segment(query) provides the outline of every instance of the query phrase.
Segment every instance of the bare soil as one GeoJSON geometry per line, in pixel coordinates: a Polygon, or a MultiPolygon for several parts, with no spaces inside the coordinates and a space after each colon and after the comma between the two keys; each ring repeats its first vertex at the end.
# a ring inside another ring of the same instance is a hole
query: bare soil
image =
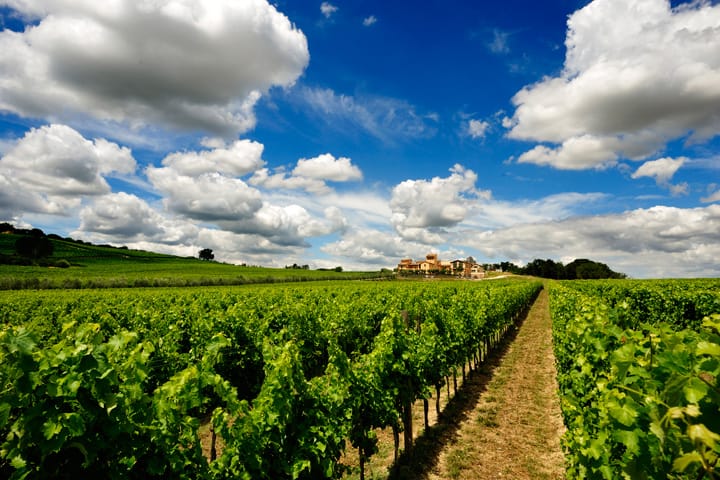
{"type": "Polygon", "coordinates": [[[437,463],[425,478],[430,480],[449,479],[564,479],[564,458],[559,440],[564,432],[558,397],[547,292],[543,290],[520,327],[515,338],[497,364],[489,369],[490,379],[485,391],[481,392],[474,406],[460,425],[453,439],[442,449],[437,463]]]}

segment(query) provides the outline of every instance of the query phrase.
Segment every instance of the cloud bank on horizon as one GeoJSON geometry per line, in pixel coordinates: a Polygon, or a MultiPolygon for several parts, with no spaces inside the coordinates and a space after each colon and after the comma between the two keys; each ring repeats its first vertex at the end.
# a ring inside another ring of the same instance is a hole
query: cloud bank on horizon
{"type": "Polygon", "coordinates": [[[542,13],[554,19],[521,17],[509,6],[463,6],[468,11],[418,11],[377,1],[361,6],[339,1],[300,6],[256,0],[119,0],[101,4],[87,0],[0,0],[0,199],[0,220],[89,240],[184,255],[210,247],[221,261],[278,266],[296,263],[351,269],[393,267],[401,257],[420,257],[433,250],[445,258],[473,257],[486,262],[590,258],[635,277],[720,277],[720,5],[701,0],[672,6],[667,0],[595,0],[566,13],[566,2],[548,3],[542,13]],[[436,39],[424,40],[428,24],[439,28],[436,39]]]}

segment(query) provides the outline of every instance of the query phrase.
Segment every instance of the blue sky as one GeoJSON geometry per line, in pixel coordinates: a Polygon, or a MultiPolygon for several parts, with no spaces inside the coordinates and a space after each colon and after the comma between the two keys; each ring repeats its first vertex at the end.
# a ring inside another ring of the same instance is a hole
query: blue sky
{"type": "Polygon", "coordinates": [[[523,2],[369,1],[162,0],[158,1],[4,0],[0,8],[0,220],[83,239],[188,256],[210,247],[220,261],[275,266],[294,264],[364,270],[395,266],[401,257],[419,258],[432,251],[445,260],[472,256],[482,262],[594,259],[635,277],[720,277],[720,4],[708,1],[619,0],[523,2]]]}

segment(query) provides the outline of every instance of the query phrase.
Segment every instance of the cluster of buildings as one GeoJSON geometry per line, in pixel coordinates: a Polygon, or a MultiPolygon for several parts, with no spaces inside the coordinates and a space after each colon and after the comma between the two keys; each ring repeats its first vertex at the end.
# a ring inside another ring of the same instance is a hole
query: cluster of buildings
{"type": "Polygon", "coordinates": [[[425,259],[415,262],[410,258],[402,259],[397,267],[397,273],[412,273],[429,275],[432,274],[441,274],[457,276],[464,278],[477,279],[485,277],[485,271],[482,265],[475,263],[472,259],[447,261],[441,261],[436,253],[431,253],[426,255],[425,259]]]}

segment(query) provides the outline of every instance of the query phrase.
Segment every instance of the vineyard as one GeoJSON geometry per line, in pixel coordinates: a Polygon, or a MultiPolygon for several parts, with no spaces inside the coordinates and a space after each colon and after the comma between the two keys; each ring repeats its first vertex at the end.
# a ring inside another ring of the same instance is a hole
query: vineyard
{"type": "Polygon", "coordinates": [[[359,458],[359,474],[362,479],[365,462],[377,451],[377,429],[392,429],[398,457],[401,432],[405,454],[412,452],[412,404],[423,399],[426,413],[433,398],[467,367],[477,368],[506,331],[519,319],[543,286],[537,281],[499,281],[482,283],[448,282],[341,283],[194,289],[161,289],[0,292],[0,439],[0,475],[4,478],[244,478],[248,479],[337,478],[343,474],[339,459],[353,450],[359,458]],[[213,440],[209,456],[202,453],[199,430],[205,420],[210,422],[213,440]]]}
{"type": "MultiPolygon", "coordinates": [[[[413,407],[421,401],[427,430],[429,409],[439,416],[441,391],[457,390],[458,376],[483,366],[490,352],[530,306],[543,286],[538,281],[516,279],[487,282],[341,282],[231,287],[29,291],[0,292],[0,478],[186,478],[305,479],[365,476],[366,466],[379,450],[378,432],[391,431],[395,462],[413,457],[413,407]]],[[[720,280],[633,281],[629,280],[547,281],[561,408],[567,430],[563,440],[568,478],[615,479],[672,478],[715,479],[720,450],[720,280]]]]}
{"type": "Polygon", "coordinates": [[[549,283],[554,342],[562,409],[568,431],[564,438],[568,478],[631,479],[681,478],[686,479],[718,478],[717,467],[720,454],[720,391],[718,384],[720,363],[720,280],[677,281],[586,281],[549,283]]]}

